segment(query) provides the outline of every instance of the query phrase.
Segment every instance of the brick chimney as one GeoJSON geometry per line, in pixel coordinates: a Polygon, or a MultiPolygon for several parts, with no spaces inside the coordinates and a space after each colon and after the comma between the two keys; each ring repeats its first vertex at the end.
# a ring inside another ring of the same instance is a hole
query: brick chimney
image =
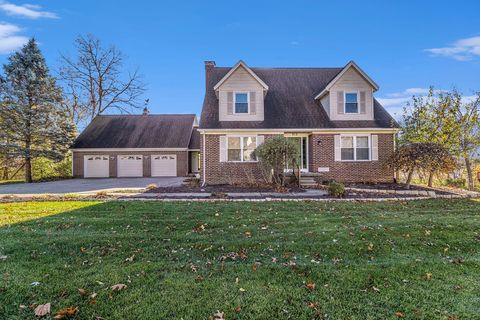
{"type": "Polygon", "coordinates": [[[216,65],[215,61],[204,61],[205,67],[205,80],[206,86],[208,89],[208,85],[211,72],[216,65]]]}

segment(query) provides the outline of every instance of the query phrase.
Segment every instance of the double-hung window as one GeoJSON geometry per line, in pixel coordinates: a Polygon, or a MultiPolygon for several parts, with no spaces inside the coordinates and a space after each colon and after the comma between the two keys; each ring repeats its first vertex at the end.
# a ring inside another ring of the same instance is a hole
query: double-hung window
{"type": "Polygon", "coordinates": [[[249,98],[249,94],[245,92],[236,92],[234,95],[234,104],[235,114],[248,114],[249,112],[249,101],[248,103],[249,98]]]}
{"type": "Polygon", "coordinates": [[[353,113],[353,114],[358,113],[359,113],[358,100],[358,94],[355,92],[346,92],[345,95],[345,110],[344,110],[346,114],[353,113]]]}
{"type": "Polygon", "coordinates": [[[361,161],[370,160],[370,141],[369,136],[342,136],[340,141],[341,145],[341,161],[361,161]]]}
{"type": "Polygon", "coordinates": [[[244,136],[240,137],[228,137],[227,144],[227,161],[242,162],[256,161],[256,158],[254,152],[256,148],[257,144],[257,140],[256,136],[244,136]]]}

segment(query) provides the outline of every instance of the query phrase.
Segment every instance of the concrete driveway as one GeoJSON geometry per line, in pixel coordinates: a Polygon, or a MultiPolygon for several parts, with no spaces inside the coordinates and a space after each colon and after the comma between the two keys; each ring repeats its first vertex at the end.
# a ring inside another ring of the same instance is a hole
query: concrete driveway
{"type": "Polygon", "coordinates": [[[129,190],[136,190],[144,188],[150,184],[156,184],[161,187],[171,187],[180,186],[185,178],[183,177],[161,177],[159,178],[119,178],[97,179],[75,179],[46,182],[33,183],[29,184],[25,183],[20,183],[0,185],[0,195],[51,194],[82,193],[94,193],[100,191],[129,190]]]}

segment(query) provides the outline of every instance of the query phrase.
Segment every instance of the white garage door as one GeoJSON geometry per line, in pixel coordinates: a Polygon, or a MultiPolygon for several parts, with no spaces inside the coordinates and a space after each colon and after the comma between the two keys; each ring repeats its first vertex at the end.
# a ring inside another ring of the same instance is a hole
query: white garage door
{"type": "Polygon", "coordinates": [[[143,157],[140,155],[119,155],[117,162],[117,177],[143,177],[143,157]]]}
{"type": "Polygon", "coordinates": [[[177,164],[176,155],[153,155],[151,158],[151,173],[152,177],[169,176],[177,176],[177,164]]]}
{"type": "Polygon", "coordinates": [[[88,156],[84,156],[84,178],[102,178],[109,177],[109,155],[94,155],[88,156]]]}

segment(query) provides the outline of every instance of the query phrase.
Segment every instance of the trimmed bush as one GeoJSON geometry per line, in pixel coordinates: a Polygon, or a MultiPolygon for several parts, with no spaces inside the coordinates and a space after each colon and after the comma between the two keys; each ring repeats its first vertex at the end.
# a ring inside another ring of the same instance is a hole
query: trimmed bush
{"type": "Polygon", "coordinates": [[[341,198],[345,196],[345,188],[343,184],[342,183],[334,182],[330,182],[328,186],[328,192],[330,196],[338,198],[341,198]]]}

